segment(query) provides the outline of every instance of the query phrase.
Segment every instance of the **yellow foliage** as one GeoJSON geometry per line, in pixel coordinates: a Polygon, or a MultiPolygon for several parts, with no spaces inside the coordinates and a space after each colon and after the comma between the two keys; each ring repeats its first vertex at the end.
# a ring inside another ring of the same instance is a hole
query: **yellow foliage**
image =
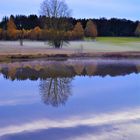
{"type": "Polygon", "coordinates": [[[36,27],[32,30],[30,32],[30,38],[33,39],[39,39],[41,35],[42,29],[41,31],[40,27],[36,26],[38,27],[36,27]]]}
{"type": "Polygon", "coordinates": [[[40,33],[41,31],[40,27],[38,26],[36,27],[32,30],[36,33],[40,33]]]}
{"type": "Polygon", "coordinates": [[[97,70],[97,65],[95,64],[93,65],[89,64],[91,65],[87,65],[85,68],[85,69],[87,73],[87,75],[91,75],[95,74],[95,73],[97,70]]]}
{"type": "Polygon", "coordinates": [[[80,22],[78,22],[75,26],[73,30],[73,35],[75,39],[82,39],[84,36],[84,30],[80,22]]]}
{"type": "Polygon", "coordinates": [[[12,39],[15,39],[17,37],[17,33],[16,26],[12,18],[11,17],[7,24],[7,32],[8,36],[12,39]]]}
{"type": "Polygon", "coordinates": [[[16,67],[12,66],[9,65],[8,72],[8,76],[12,79],[14,79],[17,69],[16,67]]]}
{"type": "Polygon", "coordinates": [[[0,35],[2,33],[2,29],[0,27],[0,35]]]}
{"type": "Polygon", "coordinates": [[[75,69],[76,74],[81,75],[82,75],[83,69],[84,71],[84,66],[80,64],[78,64],[74,66],[74,71],[75,69]]]}
{"type": "Polygon", "coordinates": [[[17,30],[17,34],[18,38],[23,38],[21,39],[28,38],[30,31],[31,30],[27,30],[23,29],[21,30],[17,30]]]}
{"type": "Polygon", "coordinates": [[[42,68],[42,66],[38,64],[39,65],[35,65],[34,68],[36,71],[40,71],[42,68]]]}
{"type": "Polygon", "coordinates": [[[16,30],[16,26],[12,18],[10,18],[7,24],[7,30],[16,30]]]}
{"type": "Polygon", "coordinates": [[[98,33],[96,25],[91,21],[93,20],[89,20],[86,25],[85,31],[85,35],[88,37],[97,37],[98,33]]]}
{"type": "Polygon", "coordinates": [[[0,27],[0,38],[1,40],[2,36],[3,31],[0,27]]]}

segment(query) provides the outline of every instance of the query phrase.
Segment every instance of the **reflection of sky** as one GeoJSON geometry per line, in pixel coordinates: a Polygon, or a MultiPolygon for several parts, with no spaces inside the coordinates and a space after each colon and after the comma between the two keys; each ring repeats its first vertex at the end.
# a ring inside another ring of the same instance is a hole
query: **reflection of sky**
{"type": "Polygon", "coordinates": [[[28,80],[25,82],[20,81],[16,81],[12,82],[8,80],[3,79],[5,78],[0,77],[0,83],[1,87],[0,89],[2,93],[1,95],[0,93],[0,99],[3,99],[1,100],[0,101],[0,106],[8,105],[25,104],[28,102],[33,102],[34,100],[38,100],[37,94],[38,92],[38,86],[37,88],[38,82],[32,82],[28,80]]]}
{"type": "Polygon", "coordinates": [[[69,139],[83,140],[88,138],[94,140],[106,139],[108,140],[110,137],[114,139],[137,139],[140,135],[139,136],[140,124],[140,85],[139,87],[140,79],[140,75],[132,74],[127,76],[121,77],[123,76],[113,77],[107,76],[103,78],[95,76],[96,77],[76,77],[72,83],[72,96],[70,96],[68,101],[65,106],[62,106],[58,108],[54,108],[46,105],[40,102],[41,98],[39,94],[39,88],[38,90],[39,81],[33,82],[28,80],[26,81],[16,81],[12,82],[4,79],[0,77],[1,92],[0,93],[0,139],[5,140],[20,140],[32,138],[35,140],[39,139],[41,140],[45,140],[44,136],[52,140],[57,138],[58,140],[69,139]]]}
{"type": "Polygon", "coordinates": [[[140,109],[133,109],[131,110],[126,110],[128,111],[114,113],[98,115],[92,115],[92,114],[87,117],[82,116],[76,117],[67,118],[62,120],[57,121],[53,120],[45,119],[33,121],[29,123],[25,123],[21,125],[15,125],[2,128],[0,128],[0,135],[2,139],[3,140],[13,140],[17,139],[18,140],[31,139],[38,140],[36,139],[45,140],[45,137],[46,138],[50,140],[55,140],[57,137],[57,140],[70,139],[70,140],[75,139],[84,139],[88,138],[89,140],[94,138],[95,140],[100,139],[106,139],[104,138],[111,139],[113,138],[118,139],[125,137],[126,140],[136,138],[135,140],[139,138],[140,134],[139,135],[140,123],[140,109]]]}

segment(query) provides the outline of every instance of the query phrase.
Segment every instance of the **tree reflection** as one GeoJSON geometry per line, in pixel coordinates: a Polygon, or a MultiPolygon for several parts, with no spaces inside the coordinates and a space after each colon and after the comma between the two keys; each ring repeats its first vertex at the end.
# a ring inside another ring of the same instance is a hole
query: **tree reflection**
{"type": "Polygon", "coordinates": [[[65,103],[68,99],[68,98],[71,94],[71,84],[72,78],[49,78],[46,80],[42,80],[40,83],[40,91],[42,98],[43,102],[48,105],[51,105],[57,107],[60,105],[66,104],[65,103]]]}

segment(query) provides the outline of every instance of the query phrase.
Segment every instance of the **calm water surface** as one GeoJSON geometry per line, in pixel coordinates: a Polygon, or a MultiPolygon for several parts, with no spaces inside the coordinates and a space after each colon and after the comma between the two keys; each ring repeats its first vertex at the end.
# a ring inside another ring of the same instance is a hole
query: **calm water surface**
{"type": "Polygon", "coordinates": [[[82,59],[70,60],[62,61],[35,60],[31,61],[16,61],[9,63],[0,63],[0,136],[0,140],[113,140],[140,140],[140,73],[140,59],[87,59],[81,60],[82,59]]]}

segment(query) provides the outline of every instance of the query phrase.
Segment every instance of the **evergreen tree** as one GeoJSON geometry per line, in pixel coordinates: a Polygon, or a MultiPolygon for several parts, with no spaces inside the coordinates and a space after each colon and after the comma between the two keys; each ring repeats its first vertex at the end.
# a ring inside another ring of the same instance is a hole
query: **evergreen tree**
{"type": "Polygon", "coordinates": [[[139,22],[135,31],[135,35],[138,36],[140,36],[140,22],[139,22]]]}

